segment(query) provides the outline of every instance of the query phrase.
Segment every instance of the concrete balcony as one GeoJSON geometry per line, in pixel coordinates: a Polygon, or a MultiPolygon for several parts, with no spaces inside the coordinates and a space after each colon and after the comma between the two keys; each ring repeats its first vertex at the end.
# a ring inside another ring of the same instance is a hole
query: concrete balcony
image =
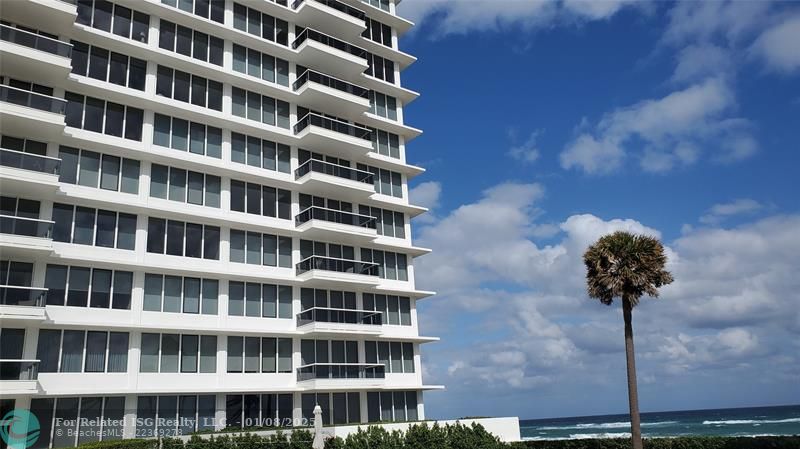
{"type": "Polygon", "coordinates": [[[302,286],[324,286],[330,288],[340,287],[345,288],[353,288],[354,286],[373,287],[379,284],[378,265],[374,263],[364,262],[353,260],[319,256],[310,256],[296,264],[296,279],[304,284],[302,286]]]}
{"type": "Polygon", "coordinates": [[[47,220],[43,220],[12,216],[0,215],[0,252],[2,252],[4,258],[14,256],[36,254],[45,255],[50,254],[53,248],[52,243],[52,230],[54,222],[47,220]]]}
{"type": "Polygon", "coordinates": [[[295,136],[299,139],[298,147],[327,152],[348,159],[355,159],[366,156],[372,150],[371,131],[366,128],[323,116],[315,113],[308,113],[295,124],[294,129],[295,136]]]}
{"type": "Polygon", "coordinates": [[[377,236],[375,217],[362,215],[349,212],[313,206],[300,212],[295,218],[296,230],[301,233],[301,238],[312,240],[332,239],[338,242],[351,244],[366,243],[373,241],[377,236]]]}
{"type": "Polygon", "coordinates": [[[298,385],[308,389],[328,389],[357,388],[371,388],[384,386],[385,380],[385,368],[383,364],[337,363],[314,363],[301,366],[297,368],[297,379],[298,385]]]}
{"type": "Polygon", "coordinates": [[[3,70],[6,75],[21,79],[29,79],[32,73],[36,73],[36,81],[46,84],[55,84],[66,79],[71,70],[71,56],[72,48],[71,44],[16,28],[0,24],[0,58],[3,62],[3,70]]]}
{"type": "Polygon", "coordinates": [[[58,187],[60,164],[60,159],[29,153],[0,148],[0,181],[4,194],[21,196],[22,195],[53,193],[58,187]]]}
{"type": "Polygon", "coordinates": [[[45,317],[45,296],[48,289],[24,286],[0,285],[0,320],[43,320],[45,317]]]}
{"type": "Polygon", "coordinates": [[[318,307],[314,307],[301,311],[297,316],[297,331],[306,334],[314,334],[320,336],[335,336],[343,334],[368,335],[378,335],[382,333],[382,325],[383,321],[382,312],[374,311],[318,307]]]}
{"type": "Polygon", "coordinates": [[[298,96],[298,102],[308,108],[318,110],[336,110],[337,114],[348,117],[361,117],[363,113],[370,110],[369,89],[329,76],[313,70],[307,69],[297,79],[293,85],[293,89],[298,96]]]}
{"type": "Polygon", "coordinates": [[[33,394],[38,393],[38,370],[39,360],[28,360],[0,359],[0,391],[5,395],[12,395],[33,394]]]}
{"type": "Polygon", "coordinates": [[[1,2],[3,19],[12,22],[33,25],[42,30],[55,34],[62,34],[72,29],[77,17],[76,0],[31,0],[27,1],[11,0],[5,0],[1,2]]]}
{"type": "Polygon", "coordinates": [[[67,102],[62,99],[34,92],[3,85],[0,89],[0,133],[21,136],[28,136],[41,140],[47,140],[62,135],[65,127],[65,119],[64,115],[67,102]]]}
{"type": "Polygon", "coordinates": [[[349,79],[359,79],[368,66],[366,58],[366,50],[310,28],[306,28],[297,36],[292,45],[297,54],[297,64],[333,73],[342,78],[349,79]]]}
{"type": "Polygon", "coordinates": [[[311,27],[332,35],[340,36],[350,39],[358,38],[366,28],[365,22],[366,14],[360,9],[348,5],[337,0],[296,0],[291,4],[296,13],[295,23],[307,27],[311,27]]]}
{"type": "Polygon", "coordinates": [[[365,200],[375,193],[373,174],[368,172],[319,160],[310,159],[299,166],[295,171],[295,180],[302,188],[303,192],[319,196],[332,196],[343,200],[359,202],[365,200]]]}

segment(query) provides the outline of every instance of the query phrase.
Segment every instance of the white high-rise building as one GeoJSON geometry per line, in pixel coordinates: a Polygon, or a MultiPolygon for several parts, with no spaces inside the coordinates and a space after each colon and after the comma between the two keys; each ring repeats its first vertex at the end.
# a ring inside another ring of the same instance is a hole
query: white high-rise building
{"type": "Polygon", "coordinates": [[[417,301],[433,293],[415,289],[414,259],[429,252],[412,244],[410,220],[426,210],[409,203],[407,181],[424,170],[406,162],[406,145],[421,132],[404,124],[404,107],[419,95],[401,86],[401,71],[416,60],[398,49],[398,38],[413,25],[395,14],[395,0],[0,0],[0,320],[0,416],[13,409],[30,409],[41,424],[41,435],[33,448],[66,447],[90,441],[188,433],[229,428],[308,426],[315,404],[322,406],[325,425],[424,420],[423,391],[440,387],[423,384],[419,347],[436,339],[418,335],[417,301]]]}

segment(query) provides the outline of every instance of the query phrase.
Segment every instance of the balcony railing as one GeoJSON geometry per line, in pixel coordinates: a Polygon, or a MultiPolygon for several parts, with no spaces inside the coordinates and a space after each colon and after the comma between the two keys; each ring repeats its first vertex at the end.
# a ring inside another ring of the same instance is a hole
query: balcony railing
{"type": "Polygon", "coordinates": [[[71,58],[72,45],[52,38],[9,26],[0,24],[0,40],[6,41],[67,58],[71,58]]]}
{"type": "Polygon", "coordinates": [[[52,237],[52,230],[54,223],[53,221],[36,219],[14,216],[0,215],[0,234],[10,234],[22,236],[44,238],[48,239],[52,237]]]}
{"type": "Polygon", "coordinates": [[[296,38],[292,44],[292,48],[296,50],[307,40],[312,40],[362,59],[367,59],[367,51],[364,49],[317,31],[306,27],[296,38]]]}
{"type": "Polygon", "coordinates": [[[59,176],[61,160],[41,155],[0,148],[0,166],[21,169],[59,176]]]}
{"type": "Polygon", "coordinates": [[[308,82],[311,82],[319,84],[365,99],[369,99],[369,89],[323,74],[319,72],[308,69],[306,69],[297,79],[293,84],[293,88],[296,92],[302,86],[308,82]]]}
{"type": "Polygon", "coordinates": [[[0,380],[7,381],[28,381],[37,380],[38,376],[38,366],[40,362],[39,360],[26,360],[0,359],[0,380]]]}
{"type": "Polygon", "coordinates": [[[67,103],[65,100],[58,98],[34,92],[16,88],[10,86],[2,85],[0,88],[0,101],[33,108],[49,112],[60,114],[64,114],[67,103]]]}
{"type": "Polygon", "coordinates": [[[331,271],[343,273],[358,274],[378,277],[379,273],[378,269],[379,265],[375,263],[357,261],[353,260],[327,257],[321,256],[310,256],[296,264],[296,271],[298,275],[313,270],[318,270],[331,271]]]}
{"type": "Polygon", "coordinates": [[[0,305],[13,306],[44,307],[45,297],[48,289],[44,288],[29,287],[25,286],[0,285],[0,305]]]}
{"type": "Polygon", "coordinates": [[[371,132],[369,129],[338,120],[329,118],[315,113],[309,112],[294,125],[294,133],[298,134],[303,130],[309,126],[316,126],[357,138],[367,140],[371,140],[371,132]]]}
{"type": "Polygon", "coordinates": [[[301,366],[297,370],[297,380],[302,381],[324,379],[385,379],[385,366],[381,364],[336,363],[315,363],[301,366]]]}
{"type": "Polygon", "coordinates": [[[298,167],[295,171],[295,178],[298,180],[310,172],[315,172],[364,183],[372,186],[374,183],[374,177],[372,173],[315,159],[309,159],[298,167]]]}
{"type": "Polygon", "coordinates": [[[377,326],[381,326],[383,322],[382,316],[382,312],[374,311],[347,309],[317,307],[314,307],[301,311],[297,316],[297,327],[316,322],[325,323],[352,324],[377,326]]]}
{"type": "Polygon", "coordinates": [[[298,226],[311,220],[320,220],[370,229],[376,229],[376,218],[371,216],[362,215],[349,212],[331,209],[315,206],[311,206],[300,212],[295,218],[295,225],[298,226]]]}
{"type": "MultiPolygon", "coordinates": [[[[361,10],[347,5],[339,1],[335,0],[308,0],[317,2],[356,18],[356,19],[365,20],[366,16],[365,12],[361,10]]],[[[307,0],[296,0],[292,5],[292,9],[296,9],[303,3],[307,0]]]]}

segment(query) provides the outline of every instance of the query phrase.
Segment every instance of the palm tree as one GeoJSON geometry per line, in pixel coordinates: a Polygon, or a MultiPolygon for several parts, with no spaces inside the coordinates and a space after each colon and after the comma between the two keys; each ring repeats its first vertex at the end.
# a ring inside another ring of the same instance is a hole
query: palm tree
{"type": "Polygon", "coordinates": [[[674,277],[665,269],[667,258],[662,244],[658,239],[643,235],[635,235],[627,232],[619,231],[600,238],[596,243],[589,247],[583,257],[587,270],[587,283],[588,295],[599,300],[604,304],[612,305],[614,298],[621,298],[623,311],[625,330],[625,341],[632,440],[633,449],[642,449],[642,444],[635,365],[634,347],[632,325],[632,310],[644,294],[658,298],[658,288],[671,283],[674,277]]]}

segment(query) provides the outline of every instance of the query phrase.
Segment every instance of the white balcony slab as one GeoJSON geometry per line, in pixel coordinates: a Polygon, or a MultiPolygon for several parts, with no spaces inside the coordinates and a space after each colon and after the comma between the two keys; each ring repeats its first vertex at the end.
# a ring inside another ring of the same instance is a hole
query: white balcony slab
{"type": "Polygon", "coordinates": [[[380,279],[376,276],[352,273],[347,273],[317,269],[313,269],[297,275],[296,279],[301,282],[303,286],[307,286],[311,287],[316,286],[331,288],[339,287],[344,288],[351,288],[359,286],[368,287],[379,285],[380,279]]]}
{"type": "Polygon", "coordinates": [[[58,190],[59,182],[58,183],[59,176],[55,174],[4,166],[0,166],[0,186],[4,195],[21,196],[49,196],[58,190]]]}
{"type": "Polygon", "coordinates": [[[296,181],[303,193],[319,196],[328,196],[342,200],[358,202],[365,200],[375,193],[374,184],[361,182],[349,179],[318,172],[310,171],[296,181]]]}
{"type": "Polygon", "coordinates": [[[296,10],[296,23],[306,27],[314,28],[322,32],[349,40],[358,38],[366,28],[365,21],[355,17],[319,2],[312,0],[305,0],[300,4],[296,10]]]}
{"type": "Polygon", "coordinates": [[[47,255],[51,253],[53,249],[53,241],[49,238],[27,236],[21,235],[0,233],[0,252],[2,252],[4,257],[26,255],[47,255]]]}
{"type": "Polygon", "coordinates": [[[7,102],[0,102],[0,134],[8,134],[16,136],[29,136],[37,140],[44,141],[50,140],[63,134],[65,126],[65,119],[63,114],[51,112],[7,102]]]}
{"type": "Polygon", "coordinates": [[[324,73],[329,73],[334,76],[349,80],[360,79],[362,74],[368,67],[366,59],[353,55],[349,53],[324,44],[311,39],[307,39],[298,46],[297,50],[296,62],[301,65],[319,70],[324,73]]]}
{"type": "Polygon", "coordinates": [[[377,231],[373,228],[364,227],[338,223],[317,219],[312,219],[303,223],[296,227],[296,231],[300,233],[300,238],[311,240],[325,240],[350,244],[369,243],[377,237],[377,231]]]}
{"type": "Polygon", "coordinates": [[[0,320],[19,320],[42,321],[45,319],[45,307],[12,305],[0,305],[0,320]]]}
{"type": "Polygon", "coordinates": [[[296,91],[297,97],[297,102],[305,107],[316,110],[329,111],[335,111],[338,116],[354,119],[360,118],[364,113],[370,109],[370,103],[369,98],[361,97],[311,81],[307,81],[296,91]]]}
{"type": "Polygon", "coordinates": [[[13,0],[3,0],[1,6],[3,19],[15,23],[23,23],[54,34],[62,34],[70,30],[74,24],[77,16],[77,5],[61,0],[31,0],[27,1],[13,0]]]}
{"type": "Polygon", "coordinates": [[[318,337],[334,337],[344,335],[358,335],[377,336],[382,333],[382,326],[378,325],[343,323],[319,322],[313,322],[297,327],[297,331],[303,333],[304,335],[311,334],[318,337]]]}
{"type": "Polygon", "coordinates": [[[11,397],[19,395],[33,395],[39,393],[38,384],[38,380],[0,380],[0,396],[7,397],[5,396],[11,397]]]}
{"type": "Polygon", "coordinates": [[[351,391],[355,390],[380,388],[386,385],[386,379],[379,378],[375,379],[314,379],[303,381],[297,381],[298,388],[305,390],[343,391],[351,391]]]}
{"type": "Polygon", "coordinates": [[[47,85],[52,85],[64,80],[71,71],[71,62],[70,58],[7,41],[0,40],[0,58],[2,62],[4,75],[20,79],[29,79],[32,73],[36,73],[36,82],[47,85]]]}
{"type": "Polygon", "coordinates": [[[310,124],[296,134],[299,147],[311,150],[324,151],[329,154],[336,155],[350,160],[364,157],[371,151],[372,147],[371,141],[310,124]]]}

